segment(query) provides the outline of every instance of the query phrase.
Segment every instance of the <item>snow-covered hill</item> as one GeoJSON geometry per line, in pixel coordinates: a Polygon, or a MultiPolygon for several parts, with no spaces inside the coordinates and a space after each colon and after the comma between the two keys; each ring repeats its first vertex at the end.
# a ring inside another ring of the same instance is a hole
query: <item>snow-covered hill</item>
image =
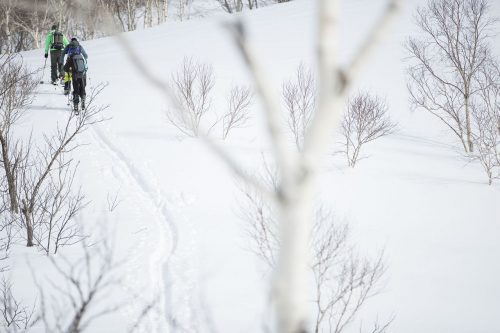
{"type": "MultiPolygon", "coordinates": [[[[92,203],[79,218],[89,231],[99,232],[99,225],[107,225],[113,234],[118,257],[125,260],[122,270],[123,293],[115,296],[128,304],[118,312],[99,319],[89,328],[89,332],[126,332],[147,301],[158,298],[160,312],[172,314],[187,333],[193,331],[205,311],[219,332],[259,332],[265,316],[270,276],[254,255],[247,250],[248,241],[243,224],[236,213],[240,193],[230,170],[200,140],[182,137],[166,118],[167,101],[141,74],[115,37],[82,42],[89,55],[89,88],[105,81],[109,83],[98,102],[111,105],[105,114],[112,119],[89,129],[79,140],[87,144],[74,153],[80,161],[78,181],[92,203]],[[108,210],[107,199],[117,195],[121,204],[112,212],[108,210]]],[[[373,255],[384,248],[388,269],[383,290],[369,302],[349,332],[357,332],[361,320],[366,326],[378,316],[381,320],[396,316],[390,331],[409,333],[487,333],[500,332],[500,267],[498,263],[500,252],[500,185],[488,186],[480,165],[463,161],[443,126],[426,112],[409,112],[404,70],[402,41],[415,30],[411,19],[413,10],[424,1],[408,1],[401,16],[364,69],[356,85],[386,97],[391,115],[399,124],[397,133],[366,147],[369,157],[352,170],[345,167],[340,158],[330,156],[321,179],[322,199],[331,205],[337,217],[348,222],[356,244],[364,254],[373,255]]],[[[223,98],[231,83],[251,83],[226,28],[228,14],[215,17],[168,23],[154,28],[128,33],[124,36],[156,76],[168,81],[186,56],[213,65],[216,78],[214,109],[223,110],[223,98]]],[[[298,0],[245,13],[243,18],[248,27],[250,39],[278,93],[282,80],[291,77],[300,61],[313,66],[316,9],[313,1],[298,0]]],[[[383,9],[384,0],[353,0],[342,3],[340,57],[344,62],[353,54],[383,9]]],[[[228,140],[219,142],[249,170],[260,168],[262,154],[269,151],[259,103],[252,105],[252,122],[247,128],[235,130],[228,140]]],[[[61,89],[40,84],[34,103],[21,124],[25,131],[48,129],[64,119],[69,111],[61,89]]],[[[25,264],[26,255],[36,265],[43,265],[43,259],[24,248],[18,248],[12,275],[26,277],[17,289],[27,300],[34,295],[35,288],[25,264]]],[[[145,319],[144,332],[166,332],[166,321],[159,312],[153,312],[145,319]]],[[[23,55],[32,66],[43,66],[43,51],[35,50],[23,55]]]]}

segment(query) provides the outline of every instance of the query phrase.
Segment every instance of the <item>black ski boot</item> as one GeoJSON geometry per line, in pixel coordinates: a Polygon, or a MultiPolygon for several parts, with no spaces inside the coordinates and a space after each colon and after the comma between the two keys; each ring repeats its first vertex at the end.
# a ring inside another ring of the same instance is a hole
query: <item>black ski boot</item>
{"type": "Polygon", "coordinates": [[[75,102],[74,104],[74,108],[73,109],[75,114],[77,115],[79,114],[78,103],[79,102],[75,102]]]}

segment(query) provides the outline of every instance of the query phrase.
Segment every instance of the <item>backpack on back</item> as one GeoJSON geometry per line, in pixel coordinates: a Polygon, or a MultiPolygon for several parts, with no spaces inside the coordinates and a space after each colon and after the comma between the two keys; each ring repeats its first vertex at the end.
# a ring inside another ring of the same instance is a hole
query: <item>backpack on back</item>
{"type": "Polygon", "coordinates": [[[53,42],[52,47],[55,49],[59,50],[63,49],[64,46],[63,41],[63,35],[61,32],[57,31],[55,31],[53,35],[53,42]]]}
{"type": "Polygon", "coordinates": [[[74,54],[71,59],[72,59],[73,76],[74,74],[76,78],[83,78],[84,75],[86,70],[86,66],[84,57],[80,54],[74,54]]]}

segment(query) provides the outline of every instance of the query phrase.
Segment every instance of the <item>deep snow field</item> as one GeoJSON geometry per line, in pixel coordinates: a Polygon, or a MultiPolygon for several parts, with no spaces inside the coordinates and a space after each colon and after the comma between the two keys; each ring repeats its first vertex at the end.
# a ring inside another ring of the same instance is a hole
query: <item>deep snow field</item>
{"type": "MultiPolygon", "coordinates": [[[[188,332],[194,332],[203,313],[207,314],[218,332],[260,332],[266,315],[270,273],[247,246],[249,241],[237,212],[239,191],[230,169],[200,140],[183,137],[166,119],[167,101],[142,75],[114,37],[82,42],[89,55],[88,89],[103,81],[109,84],[98,99],[100,104],[110,104],[105,114],[112,119],[88,129],[79,139],[84,145],[73,156],[80,161],[78,181],[91,203],[79,217],[85,229],[99,236],[103,225],[113,237],[118,258],[125,261],[120,270],[123,286],[110,298],[124,300],[128,304],[118,312],[99,318],[89,327],[88,332],[127,332],[145,304],[156,298],[159,305],[142,323],[143,332],[167,332],[166,320],[159,313],[169,313],[188,332]],[[107,208],[107,197],[117,195],[120,203],[112,213],[107,208]]],[[[392,119],[398,122],[398,132],[366,146],[364,159],[353,169],[348,168],[341,157],[331,155],[326,159],[321,180],[321,200],[331,207],[336,217],[349,223],[352,241],[364,255],[373,256],[383,249],[388,268],[380,294],[368,301],[348,332],[358,332],[359,324],[395,317],[389,332],[406,333],[500,333],[500,184],[489,186],[479,164],[467,162],[460,154],[460,147],[438,121],[424,111],[410,111],[406,86],[403,40],[415,30],[411,15],[424,1],[408,0],[399,17],[363,69],[354,90],[363,88],[386,98],[392,119]]],[[[216,81],[213,109],[222,110],[226,91],[232,83],[252,83],[227,30],[227,22],[235,17],[221,14],[182,22],[173,22],[123,35],[157,78],[168,80],[186,57],[213,65],[216,81]]],[[[292,77],[299,63],[314,66],[315,20],[316,10],[314,1],[296,0],[291,2],[246,12],[241,17],[248,28],[250,40],[278,94],[282,80],[292,77]]],[[[270,149],[258,99],[251,107],[252,119],[246,128],[234,130],[226,141],[216,140],[247,170],[259,170],[263,154],[270,154],[270,149]]],[[[344,0],[341,9],[340,58],[345,63],[357,49],[383,9],[384,0],[344,0]]],[[[62,122],[69,111],[60,87],[40,85],[34,102],[20,126],[26,131],[52,129],[57,122],[62,122]]],[[[14,288],[26,300],[33,300],[35,289],[26,261],[49,276],[44,255],[19,246],[13,253],[12,275],[23,281],[14,288]]],[[[37,50],[24,53],[25,60],[33,67],[43,66],[43,51],[37,50]]],[[[70,247],[60,252],[69,256],[76,250],[70,247]]],[[[492,9],[499,15],[500,4],[495,0],[492,9]]],[[[32,331],[43,332],[43,327],[38,326],[32,331]]]]}

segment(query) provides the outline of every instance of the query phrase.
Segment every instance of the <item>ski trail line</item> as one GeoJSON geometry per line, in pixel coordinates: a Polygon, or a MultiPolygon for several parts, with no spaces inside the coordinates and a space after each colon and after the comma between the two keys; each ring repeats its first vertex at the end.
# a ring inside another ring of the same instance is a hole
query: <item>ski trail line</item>
{"type": "Polygon", "coordinates": [[[142,194],[156,209],[159,214],[155,215],[159,227],[164,236],[160,238],[160,244],[157,244],[155,253],[152,257],[154,262],[158,262],[157,273],[159,277],[159,283],[160,297],[165,300],[159,303],[162,309],[160,313],[164,314],[167,313],[165,308],[168,301],[166,298],[166,291],[165,287],[168,282],[166,277],[169,273],[171,260],[177,249],[178,243],[178,230],[169,212],[165,198],[160,189],[149,183],[150,182],[128,157],[127,158],[121,150],[113,144],[98,126],[92,126],[92,131],[97,141],[107,150],[116,162],[122,165],[122,169],[129,175],[129,179],[134,182],[136,187],[141,190],[142,194]],[[167,239],[171,240],[170,251],[167,251],[167,239]]]}

